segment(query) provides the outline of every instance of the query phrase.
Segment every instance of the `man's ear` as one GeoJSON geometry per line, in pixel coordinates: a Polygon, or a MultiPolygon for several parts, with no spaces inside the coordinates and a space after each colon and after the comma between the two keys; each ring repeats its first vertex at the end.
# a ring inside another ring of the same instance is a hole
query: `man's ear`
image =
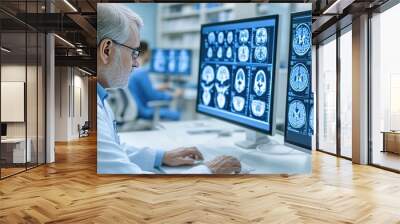
{"type": "Polygon", "coordinates": [[[103,64],[107,64],[110,63],[110,54],[112,50],[112,47],[113,43],[110,38],[105,38],[107,39],[104,39],[100,42],[99,47],[100,60],[102,60],[103,64]]]}

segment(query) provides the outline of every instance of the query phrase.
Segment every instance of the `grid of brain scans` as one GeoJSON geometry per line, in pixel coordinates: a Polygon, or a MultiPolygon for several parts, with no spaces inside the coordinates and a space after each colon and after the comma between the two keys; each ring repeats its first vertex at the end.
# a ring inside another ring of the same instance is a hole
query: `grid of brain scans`
{"type": "Polygon", "coordinates": [[[270,131],[271,127],[271,119],[274,72],[276,36],[277,23],[278,21],[277,16],[272,16],[253,19],[233,21],[222,23],[203,25],[201,32],[201,44],[199,82],[198,111],[213,115],[243,124],[248,124],[264,131],[270,131]]]}
{"type": "Polygon", "coordinates": [[[313,133],[313,95],[311,87],[311,63],[312,58],[311,51],[312,44],[311,27],[311,11],[305,11],[307,12],[293,13],[291,19],[291,38],[289,59],[288,74],[287,102],[286,106],[287,108],[285,141],[292,144],[309,149],[311,149],[311,137],[313,133]]]}
{"type": "Polygon", "coordinates": [[[191,62],[192,54],[191,50],[187,49],[163,49],[159,48],[152,50],[152,58],[150,66],[150,71],[155,73],[159,73],[173,75],[191,75],[191,62]]]}

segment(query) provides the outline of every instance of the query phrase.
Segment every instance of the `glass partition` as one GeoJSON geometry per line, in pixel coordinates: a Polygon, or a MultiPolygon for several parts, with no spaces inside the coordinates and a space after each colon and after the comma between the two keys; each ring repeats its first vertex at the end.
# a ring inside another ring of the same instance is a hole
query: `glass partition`
{"type": "Polygon", "coordinates": [[[14,32],[4,33],[1,34],[2,57],[1,55],[1,102],[0,109],[1,113],[2,137],[0,146],[2,166],[1,175],[4,177],[26,170],[26,161],[30,162],[31,151],[27,150],[27,146],[26,135],[27,131],[26,118],[26,89],[27,67],[26,63],[27,59],[26,36],[26,32],[14,32]]]}
{"type": "Polygon", "coordinates": [[[44,13],[44,1],[0,1],[0,8],[10,10],[14,13],[8,13],[0,12],[0,45],[1,49],[0,66],[0,88],[1,92],[0,107],[1,135],[2,133],[0,148],[0,179],[4,178],[37,166],[37,165],[45,163],[45,94],[46,90],[45,79],[45,61],[46,57],[45,46],[46,42],[45,38],[45,34],[33,27],[23,22],[26,18],[27,13],[44,13]]]}
{"type": "Polygon", "coordinates": [[[318,79],[317,77],[318,83],[318,130],[317,149],[331,153],[336,154],[337,143],[336,132],[337,134],[336,111],[337,83],[336,60],[336,37],[335,35],[320,44],[318,48],[318,79]]]}
{"type": "Polygon", "coordinates": [[[396,28],[400,19],[400,3],[381,13],[373,15],[371,19],[371,75],[370,84],[371,88],[370,107],[370,122],[371,143],[370,159],[372,164],[387,168],[394,170],[400,171],[400,102],[399,98],[400,94],[400,70],[398,56],[400,49],[399,40],[400,34],[396,28]]]}
{"type": "Polygon", "coordinates": [[[341,156],[349,158],[353,157],[352,156],[352,34],[351,25],[345,29],[341,31],[340,42],[340,102],[340,152],[341,156]]]}

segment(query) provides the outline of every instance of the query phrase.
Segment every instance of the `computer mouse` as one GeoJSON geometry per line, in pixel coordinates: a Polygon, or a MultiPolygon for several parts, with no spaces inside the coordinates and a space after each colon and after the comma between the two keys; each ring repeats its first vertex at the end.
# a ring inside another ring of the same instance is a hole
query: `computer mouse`
{"type": "Polygon", "coordinates": [[[204,163],[204,160],[196,160],[190,157],[185,157],[185,159],[193,159],[193,165],[199,165],[204,163]]]}
{"type": "Polygon", "coordinates": [[[193,165],[199,165],[204,164],[204,160],[195,160],[193,163],[193,165]]]}

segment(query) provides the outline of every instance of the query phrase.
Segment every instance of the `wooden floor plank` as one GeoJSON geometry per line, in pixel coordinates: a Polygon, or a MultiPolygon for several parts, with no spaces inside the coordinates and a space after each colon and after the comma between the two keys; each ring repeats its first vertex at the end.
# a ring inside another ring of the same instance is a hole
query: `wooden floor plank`
{"type": "Polygon", "coordinates": [[[68,143],[60,143],[56,145],[56,163],[42,166],[0,181],[0,223],[400,223],[400,175],[369,166],[355,165],[349,161],[318,152],[313,153],[313,174],[288,176],[284,175],[220,176],[211,178],[206,176],[166,176],[96,175],[96,141],[95,136],[68,143]]]}

